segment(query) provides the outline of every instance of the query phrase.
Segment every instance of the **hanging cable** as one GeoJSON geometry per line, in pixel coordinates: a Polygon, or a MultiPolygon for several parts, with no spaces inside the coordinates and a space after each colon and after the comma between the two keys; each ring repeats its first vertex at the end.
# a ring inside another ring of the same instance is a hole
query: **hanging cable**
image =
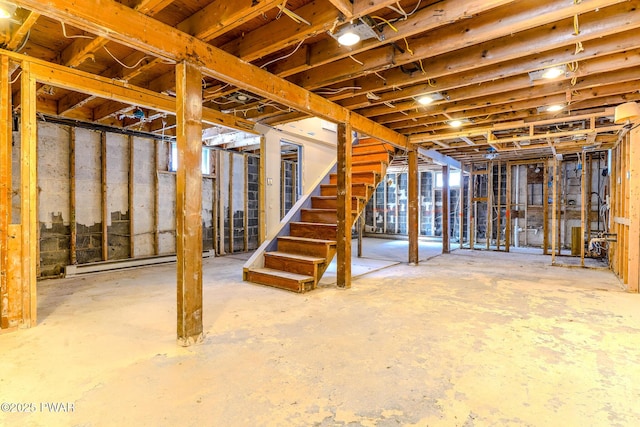
{"type": "Polygon", "coordinates": [[[143,61],[149,58],[148,56],[145,56],[140,59],[137,63],[132,66],[127,65],[122,62],[111,53],[106,46],[103,46],[103,49],[119,64],[123,67],[127,69],[134,69],[138,67],[143,61]]]}
{"type": "Polygon", "coordinates": [[[13,80],[9,82],[10,85],[15,83],[19,78],[22,72],[22,68],[13,80]]]}
{"type": "Polygon", "coordinates": [[[404,41],[406,46],[406,49],[410,54],[412,57],[414,54],[414,53],[410,48],[408,42],[406,38],[403,38],[404,41]]]}
{"type": "Polygon", "coordinates": [[[301,46],[306,39],[307,38],[305,38],[300,41],[296,47],[292,52],[288,54],[274,59],[262,65],[260,68],[264,69],[265,67],[283,59],[285,59],[293,55],[301,46]]]}
{"type": "Polygon", "coordinates": [[[576,49],[574,54],[576,55],[584,51],[585,50],[581,41],[578,41],[576,44],[576,49]]]}
{"type": "Polygon", "coordinates": [[[364,65],[364,62],[360,61],[353,56],[354,55],[349,55],[349,58],[353,59],[352,60],[360,65],[364,65]]]}
{"type": "Polygon", "coordinates": [[[577,14],[575,15],[574,16],[574,35],[579,35],[580,33],[579,22],[579,18],[577,14]]]}
{"type": "Polygon", "coordinates": [[[80,38],[90,39],[92,40],[95,38],[94,37],[82,35],[71,35],[70,37],[68,34],[67,36],[65,23],[61,21],[60,23],[61,23],[62,28],[64,37],[69,39],[80,38]]]}
{"type": "Polygon", "coordinates": [[[386,19],[379,16],[372,16],[373,19],[378,19],[386,23],[394,32],[398,32],[398,30],[391,22],[386,19]]]}

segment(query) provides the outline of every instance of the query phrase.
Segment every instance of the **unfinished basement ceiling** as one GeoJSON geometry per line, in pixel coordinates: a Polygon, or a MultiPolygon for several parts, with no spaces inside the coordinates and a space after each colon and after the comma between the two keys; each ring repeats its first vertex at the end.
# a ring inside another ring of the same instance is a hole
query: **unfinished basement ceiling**
{"type": "MultiPolygon", "coordinates": [[[[410,143],[465,161],[498,157],[502,159],[532,159],[593,149],[609,149],[626,129],[613,123],[614,106],[640,99],[640,37],[636,36],[640,21],[639,1],[603,0],[438,1],[340,0],[123,0],[119,3],[192,36],[409,138],[410,143]],[[368,26],[371,37],[350,47],[340,45],[335,37],[352,23],[368,26]],[[559,75],[550,79],[542,78],[543,71],[560,65],[559,75]],[[431,104],[421,104],[423,95],[434,95],[431,104]],[[450,127],[454,119],[462,122],[459,128],[450,127]],[[546,109],[559,104],[558,112],[546,109]]],[[[119,15],[118,3],[107,0],[94,3],[82,0],[40,2],[33,0],[15,0],[18,9],[12,19],[0,22],[0,44],[2,48],[174,97],[175,93],[175,63],[150,51],[136,50],[134,38],[125,44],[122,37],[106,38],[88,31],[97,26],[82,15],[88,4],[94,4],[106,18],[119,15]]],[[[41,114],[160,134],[170,134],[176,122],[172,115],[42,84],[38,92],[38,110],[41,114]]],[[[282,102],[284,96],[275,89],[271,98],[267,82],[253,82],[259,94],[207,75],[203,80],[203,98],[206,109],[236,117],[238,127],[249,131],[252,123],[276,125],[310,116],[310,112],[300,112],[282,102]]],[[[14,104],[20,88],[17,66],[13,75],[14,104]]],[[[139,25],[149,26],[141,15],[139,25]]]]}

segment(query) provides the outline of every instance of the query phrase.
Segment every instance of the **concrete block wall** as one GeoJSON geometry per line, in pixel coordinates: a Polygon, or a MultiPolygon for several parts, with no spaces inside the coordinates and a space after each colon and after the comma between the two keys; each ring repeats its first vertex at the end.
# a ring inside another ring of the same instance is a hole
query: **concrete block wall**
{"type": "MultiPolygon", "coordinates": [[[[108,132],[104,134],[97,131],[42,121],[38,123],[38,213],[40,240],[40,275],[44,277],[59,276],[70,263],[84,264],[103,261],[103,230],[106,226],[107,259],[114,260],[175,253],[175,206],[176,174],[168,171],[171,147],[170,142],[108,132]],[[106,173],[103,177],[102,150],[106,150],[106,173]],[[72,181],[75,185],[75,199],[72,192],[72,181]],[[72,158],[75,158],[75,167],[72,171],[72,158]],[[103,201],[103,185],[107,189],[103,201]],[[74,225],[76,237],[72,243],[74,225]],[[106,225],[102,222],[106,212],[106,225]],[[72,152],[72,138],[75,148],[72,152]]],[[[258,181],[259,157],[234,153],[221,153],[221,158],[234,157],[233,168],[225,171],[233,175],[233,190],[229,192],[228,180],[223,180],[220,194],[223,206],[228,206],[231,197],[234,210],[233,221],[222,233],[229,237],[229,226],[234,225],[234,251],[244,251],[245,215],[247,215],[248,250],[258,247],[258,181]],[[250,178],[245,183],[245,161],[250,178]],[[247,190],[248,211],[245,213],[245,194],[247,190]]],[[[203,177],[203,201],[202,208],[204,249],[213,249],[220,218],[213,218],[218,201],[218,171],[212,170],[212,175],[203,177]]],[[[14,132],[12,216],[15,223],[20,215],[19,179],[20,175],[20,134],[14,132]]],[[[223,214],[229,219],[228,212],[218,208],[218,215],[223,214]]],[[[218,155],[211,150],[212,159],[218,155]]]]}

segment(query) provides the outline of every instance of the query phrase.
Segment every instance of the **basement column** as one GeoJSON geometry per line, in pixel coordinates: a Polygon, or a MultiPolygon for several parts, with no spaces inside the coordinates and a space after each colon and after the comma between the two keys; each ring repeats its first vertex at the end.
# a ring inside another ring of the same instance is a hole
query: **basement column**
{"type": "Polygon", "coordinates": [[[203,328],[202,317],[202,231],[201,210],[202,188],[201,158],[202,146],[202,115],[201,72],[196,66],[182,61],[176,67],[176,111],[178,163],[176,179],[176,238],[177,260],[177,337],[179,345],[188,346],[201,340],[203,328]]]}
{"type": "Polygon", "coordinates": [[[629,291],[638,293],[640,289],[640,129],[636,125],[635,129],[631,131],[630,138],[630,147],[629,164],[630,180],[629,217],[630,221],[629,226],[629,230],[628,271],[628,283],[629,291]]]}
{"type": "Polygon", "coordinates": [[[416,149],[408,152],[408,204],[408,229],[409,249],[408,260],[409,264],[413,264],[417,265],[419,261],[419,251],[418,240],[419,236],[418,223],[418,216],[419,212],[418,207],[419,203],[418,196],[418,158],[416,149]]]}
{"type": "Polygon", "coordinates": [[[347,119],[346,123],[339,123],[337,134],[337,286],[341,288],[351,288],[351,263],[352,235],[351,231],[352,225],[352,184],[351,174],[352,152],[352,129],[347,119]]]}
{"type": "Polygon", "coordinates": [[[0,328],[8,328],[8,290],[7,286],[8,272],[8,261],[9,225],[11,221],[11,198],[12,176],[12,150],[11,89],[10,85],[11,77],[9,58],[5,56],[0,56],[0,179],[0,328]]]}
{"type": "Polygon", "coordinates": [[[450,251],[449,220],[449,165],[443,165],[442,168],[442,233],[442,253],[449,253],[450,251]]]}

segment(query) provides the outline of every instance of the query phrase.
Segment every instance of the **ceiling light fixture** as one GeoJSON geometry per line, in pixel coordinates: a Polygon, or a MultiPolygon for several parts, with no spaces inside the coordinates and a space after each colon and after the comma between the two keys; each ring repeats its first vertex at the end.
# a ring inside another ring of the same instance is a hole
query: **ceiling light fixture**
{"type": "Polygon", "coordinates": [[[448,122],[449,126],[453,127],[454,128],[458,128],[462,126],[463,122],[464,121],[460,120],[455,119],[457,120],[452,120],[448,122]]]}
{"type": "Polygon", "coordinates": [[[556,66],[540,70],[529,72],[529,76],[531,81],[542,80],[548,80],[557,78],[562,76],[566,76],[567,72],[567,67],[565,64],[556,66]]]}
{"type": "Polygon", "coordinates": [[[565,108],[565,106],[561,104],[557,104],[555,105],[551,105],[547,107],[546,106],[546,111],[549,112],[556,112],[560,111],[565,108]]]}
{"type": "Polygon", "coordinates": [[[3,1],[0,0],[0,19],[10,19],[14,14],[17,8],[17,6],[11,2],[3,1]]]}
{"type": "Polygon", "coordinates": [[[418,103],[424,106],[428,105],[436,101],[445,99],[443,95],[439,93],[430,93],[432,94],[427,94],[421,95],[416,98],[415,98],[418,103]]]}
{"type": "Polygon", "coordinates": [[[345,46],[352,46],[361,41],[364,40],[375,38],[380,41],[384,40],[383,35],[378,33],[361,18],[344,26],[334,32],[328,32],[330,36],[337,40],[340,45],[345,46]]]}

